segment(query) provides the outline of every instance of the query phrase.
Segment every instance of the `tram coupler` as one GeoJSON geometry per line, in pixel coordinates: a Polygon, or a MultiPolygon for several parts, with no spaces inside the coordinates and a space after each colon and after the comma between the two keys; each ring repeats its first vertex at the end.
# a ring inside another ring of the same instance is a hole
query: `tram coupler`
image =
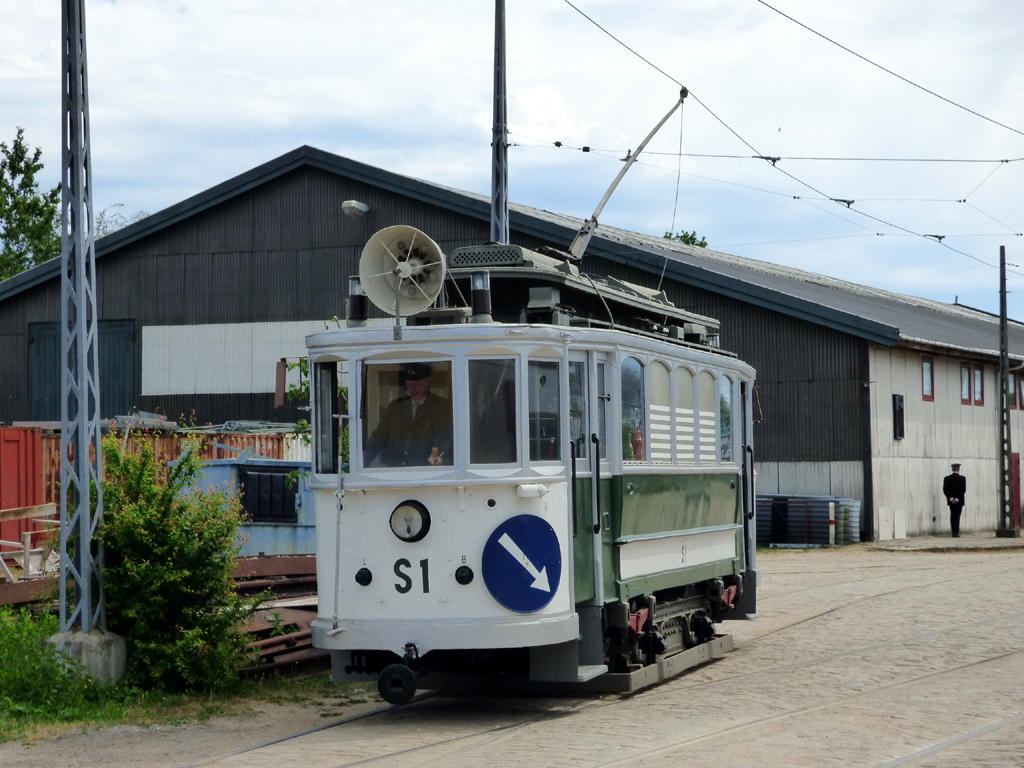
{"type": "Polygon", "coordinates": [[[397,705],[406,703],[412,699],[416,691],[416,674],[411,667],[419,661],[418,649],[414,643],[408,643],[405,647],[405,652],[402,663],[391,664],[383,669],[378,680],[378,690],[382,698],[388,703],[397,705]]]}

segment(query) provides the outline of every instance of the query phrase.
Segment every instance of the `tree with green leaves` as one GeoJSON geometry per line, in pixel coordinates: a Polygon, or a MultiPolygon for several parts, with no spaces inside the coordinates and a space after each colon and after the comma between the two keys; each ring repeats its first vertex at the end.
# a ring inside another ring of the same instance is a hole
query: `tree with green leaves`
{"type": "Polygon", "coordinates": [[[103,237],[139,221],[149,216],[149,212],[143,211],[127,212],[123,203],[117,203],[103,209],[95,216],[93,224],[93,233],[95,238],[103,237]]]}
{"type": "Polygon", "coordinates": [[[43,167],[40,148],[30,149],[24,138],[24,129],[19,127],[13,144],[0,142],[0,280],[6,279],[60,255],[61,246],[60,229],[60,185],[48,191],[40,191],[37,176],[43,167]]]}
{"type": "Polygon", "coordinates": [[[673,241],[696,247],[706,247],[707,243],[706,239],[697,235],[695,231],[689,232],[684,230],[676,234],[669,232],[664,233],[664,238],[673,241]]]}
{"type": "Polygon", "coordinates": [[[229,689],[238,683],[237,672],[246,662],[247,639],[240,629],[267,596],[242,597],[235,592],[232,573],[242,542],[240,537],[244,516],[239,500],[223,488],[202,488],[202,442],[187,441],[174,467],[169,467],[164,456],[156,451],[153,439],[136,432],[130,446],[112,432],[103,438],[104,470],[104,515],[98,534],[105,548],[104,579],[109,629],[125,638],[128,652],[126,679],[130,685],[173,692],[229,689]]]}

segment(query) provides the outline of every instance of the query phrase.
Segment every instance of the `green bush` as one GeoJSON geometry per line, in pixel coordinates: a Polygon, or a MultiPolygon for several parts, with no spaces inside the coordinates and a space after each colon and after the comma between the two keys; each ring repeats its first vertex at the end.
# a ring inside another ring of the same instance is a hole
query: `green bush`
{"type": "Polygon", "coordinates": [[[79,715],[87,701],[94,699],[99,690],[86,675],[78,663],[49,643],[47,639],[58,632],[58,619],[50,614],[43,614],[36,620],[26,607],[16,611],[8,607],[0,607],[0,723],[8,726],[28,716],[62,719],[70,719],[79,715]]]}
{"type": "Polygon", "coordinates": [[[104,581],[109,629],[125,638],[128,652],[126,682],[144,688],[158,688],[169,692],[224,689],[236,686],[247,642],[240,625],[255,611],[261,598],[241,598],[236,594],[231,575],[240,546],[241,506],[225,489],[195,490],[201,475],[201,445],[196,441],[187,442],[175,467],[168,469],[163,456],[154,456],[153,442],[137,434],[134,453],[124,451],[115,434],[104,438],[104,517],[99,533],[105,548],[104,581]]]}

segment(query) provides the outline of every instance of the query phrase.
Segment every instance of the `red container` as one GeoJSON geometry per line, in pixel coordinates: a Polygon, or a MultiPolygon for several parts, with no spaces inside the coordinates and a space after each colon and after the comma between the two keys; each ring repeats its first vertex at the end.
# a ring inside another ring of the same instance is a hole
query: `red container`
{"type": "MultiPolygon", "coordinates": [[[[41,430],[37,428],[0,428],[0,510],[44,504],[42,462],[42,445],[41,430]]],[[[0,522],[0,539],[13,542],[20,542],[22,533],[42,528],[29,519],[0,522]]]]}

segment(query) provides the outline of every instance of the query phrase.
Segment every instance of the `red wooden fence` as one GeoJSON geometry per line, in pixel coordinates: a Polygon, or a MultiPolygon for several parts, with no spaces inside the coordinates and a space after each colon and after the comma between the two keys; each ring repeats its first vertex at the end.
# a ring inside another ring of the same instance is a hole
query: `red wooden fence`
{"type": "MultiPolygon", "coordinates": [[[[0,428],[0,510],[49,503],[59,503],[60,465],[60,434],[43,434],[39,428],[0,428]]],[[[206,434],[202,436],[207,445],[203,453],[203,459],[217,459],[235,457],[238,453],[218,446],[227,446],[241,451],[250,448],[258,455],[275,459],[283,458],[286,435],[282,433],[267,434],[206,434]]],[[[127,447],[132,451],[140,440],[152,442],[156,455],[162,455],[165,462],[177,459],[181,452],[181,443],[190,436],[173,433],[140,433],[129,436],[127,447]]],[[[31,519],[0,522],[0,539],[13,542],[21,541],[21,533],[42,530],[31,519]]]]}
{"type": "MultiPolygon", "coordinates": [[[[201,456],[205,459],[222,459],[237,456],[239,451],[251,448],[255,454],[274,459],[283,459],[285,433],[267,434],[224,434],[202,435],[207,447],[201,456]],[[234,451],[218,447],[215,443],[238,450],[234,451]]],[[[60,434],[42,436],[42,481],[44,501],[57,503],[60,477],[60,434]]],[[[127,446],[130,451],[134,451],[136,443],[140,440],[152,442],[155,455],[163,455],[166,462],[178,459],[181,453],[181,443],[188,439],[189,435],[154,433],[143,433],[139,435],[134,434],[129,438],[127,446]]]]}

